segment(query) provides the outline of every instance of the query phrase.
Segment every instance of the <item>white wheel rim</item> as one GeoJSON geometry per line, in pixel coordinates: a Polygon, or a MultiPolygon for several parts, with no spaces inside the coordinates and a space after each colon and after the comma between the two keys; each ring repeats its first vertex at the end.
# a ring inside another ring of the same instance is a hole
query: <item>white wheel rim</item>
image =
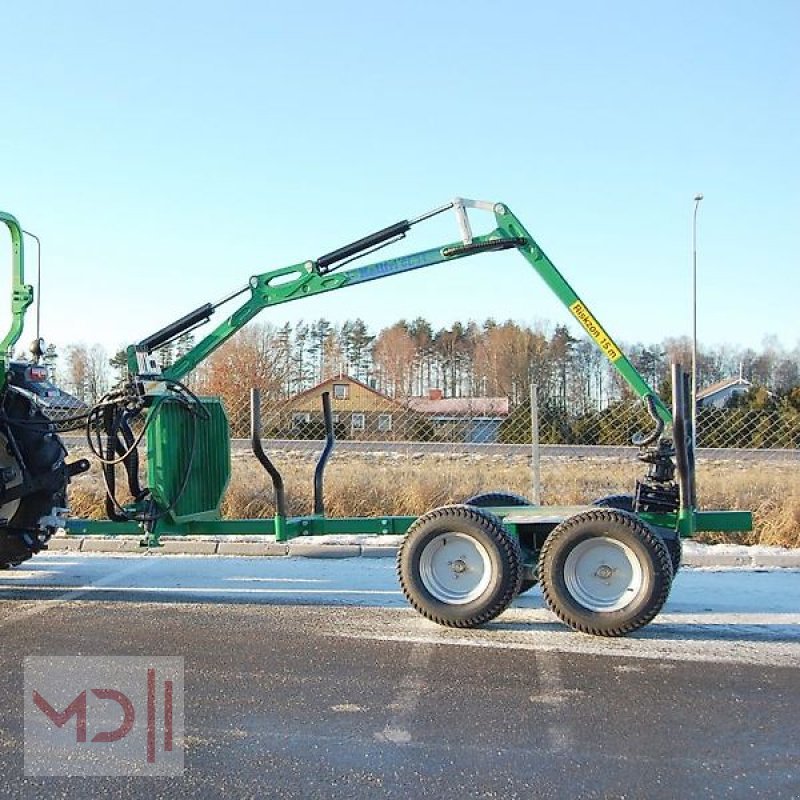
{"type": "Polygon", "coordinates": [[[644,581],[644,574],[641,563],[633,551],[622,542],[606,537],[592,537],[581,542],[569,553],[564,564],[564,581],[572,597],[588,610],[599,612],[612,612],[624,608],[637,598],[641,591],[644,581]]]}
{"type": "Polygon", "coordinates": [[[482,544],[470,536],[461,533],[450,532],[437,535],[425,546],[421,554],[419,563],[420,577],[427,591],[438,601],[454,605],[466,604],[481,596],[491,581],[491,561],[488,553],[482,544]]]}

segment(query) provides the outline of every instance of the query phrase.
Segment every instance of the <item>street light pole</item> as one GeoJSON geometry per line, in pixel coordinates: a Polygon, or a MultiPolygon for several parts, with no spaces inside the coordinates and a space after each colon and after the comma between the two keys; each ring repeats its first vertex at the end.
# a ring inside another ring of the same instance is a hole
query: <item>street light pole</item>
{"type": "Polygon", "coordinates": [[[693,198],[694,204],[692,228],[692,350],[691,383],[692,423],[692,449],[696,454],[697,434],[697,217],[699,205],[703,198],[703,193],[698,193],[693,198]]]}

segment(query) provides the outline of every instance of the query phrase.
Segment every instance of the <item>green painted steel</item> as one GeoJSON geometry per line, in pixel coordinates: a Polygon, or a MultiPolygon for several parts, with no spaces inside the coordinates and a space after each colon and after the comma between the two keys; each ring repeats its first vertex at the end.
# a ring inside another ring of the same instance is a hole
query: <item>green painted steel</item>
{"type": "Polygon", "coordinates": [[[658,414],[665,423],[672,424],[672,416],[671,412],[635,368],[621,349],[598,321],[587,306],[524,227],[515,215],[503,204],[496,204],[495,212],[499,230],[503,232],[510,238],[524,238],[529,243],[518,248],[521,253],[580,324],[628,384],[639,397],[654,395],[658,414]]]}
{"type": "Polygon", "coordinates": [[[751,511],[742,510],[724,511],[698,511],[694,512],[695,521],[694,530],[698,532],[745,532],[753,529],[753,516],[751,511]]]}
{"type": "MultiPolygon", "coordinates": [[[[463,251],[463,242],[452,242],[441,247],[375,263],[323,275],[317,272],[315,262],[307,261],[251,277],[249,282],[250,298],[237,310],[183,356],[163,372],[163,378],[170,380],[181,380],[246,324],[266,308],[393,275],[467,257],[474,253],[463,251]]],[[[129,368],[134,375],[138,371],[135,348],[131,345],[127,352],[129,368]]],[[[473,241],[477,244],[504,238],[502,234],[495,232],[482,236],[476,236],[473,241]]]]}
{"type": "Polygon", "coordinates": [[[653,527],[676,530],[682,538],[690,538],[698,532],[721,532],[740,533],[752,530],[753,520],[751,511],[729,510],[718,510],[700,511],[688,509],[674,513],[660,514],[639,511],[638,516],[653,527]]]}
{"type": "MultiPolygon", "coordinates": [[[[493,206],[497,228],[488,234],[474,237],[469,247],[460,241],[401,257],[320,275],[314,261],[309,260],[254,276],[249,281],[250,297],[242,306],[163,373],[165,379],[181,380],[220,346],[265,308],[373,280],[471,256],[482,252],[481,245],[504,240],[524,240],[524,244],[514,245],[567,308],[638,396],[654,395],[659,416],[668,424],[672,421],[671,412],[639,373],[530,234],[505,204],[498,203],[493,206]]],[[[135,375],[137,369],[135,347],[128,349],[129,366],[135,375]]]]}
{"type": "Polygon", "coordinates": [[[320,516],[309,516],[287,519],[287,528],[288,538],[333,534],[370,535],[403,535],[416,518],[412,516],[389,516],[368,518],[364,517],[338,518],[331,518],[320,516]]]}
{"type": "MultiPolygon", "coordinates": [[[[156,546],[161,536],[251,536],[276,535],[276,541],[287,541],[298,538],[335,534],[387,536],[404,534],[417,517],[411,516],[392,516],[369,518],[328,518],[317,516],[285,518],[283,535],[278,535],[276,518],[246,519],[216,519],[194,520],[178,523],[168,520],[158,521],[149,542],[156,546]]],[[[595,510],[594,506],[570,507],[527,507],[490,508],[491,512],[506,517],[504,524],[514,535],[524,522],[545,522],[555,524],[580,511],[595,510]]],[[[752,513],[748,511],[694,511],[692,531],[715,532],[744,532],[752,529],[752,513]]],[[[142,531],[138,523],[101,520],[70,519],[66,523],[66,530],[70,535],[91,536],[103,536],[140,535],[142,531]]],[[[640,517],[654,527],[672,530],[679,529],[683,538],[691,534],[680,525],[679,515],[641,513],[640,517]]]]}
{"type": "Polygon", "coordinates": [[[230,441],[227,418],[221,402],[218,398],[201,398],[202,407],[207,413],[207,418],[199,414],[197,409],[167,397],[154,405],[148,412],[147,446],[148,450],[148,478],[150,489],[159,509],[175,522],[186,522],[190,520],[218,519],[219,509],[230,478],[230,441]]]}
{"type": "MultiPolygon", "coordinates": [[[[275,535],[277,541],[287,541],[297,538],[334,534],[383,536],[404,534],[417,517],[411,516],[329,518],[311,515],[284,519],[281,534],[278,525],[279,518],[242,519],[196,518],[178,521],[167,517],[158,521],[148,539],[149,544],[156,545],[162,536],[205,536],[275,535]]],[[[70,535],[111,537],[125,535],[142,535],[142,530],[138,523],[103,520],[70,519],[66,523],[66,530],[70,535]]]]}
{"type": "Polygon", "coordinates": [[[126,521],[115,522],[105,519],[96,520],[92,519],[72,518],[65,521],[64,527],[68,535],[95,536],[101,536],[142,535],[142,530],[138,522],[126,521]]]}
{"type": "MultiPolygon", "coordinates": [[[[752,530],[752,513],[748,511],[725,511],[719,510],[701,511],[691,510],[669,513],[637,512],[637,516],[654,527],[678,531],[682,537],[690,537],[697,532],[744,532],[752,530]]],[[[587,511],[598,510],[596,505],[584,506],[544,506],[490,507],[490,511],[503,519],[504,524],[515,531],[520,525],[531,524],[556,524],[576,514],[587,511]]]]}
{"type": "Polygon", "coordinates": [[[5,387],[7,368],[7,362],[10,356],[10,351],[20,338],[23,329],[25,312],[33,301],[33,287],[24,283],[24,248],[22,228],[16,218],[9,214],[0,211],[0,222],[4,223],[10,232],[12,249],[12,268],[11,305],[12,317],[9,331],[0,343],[0,390],[5,387]]]}

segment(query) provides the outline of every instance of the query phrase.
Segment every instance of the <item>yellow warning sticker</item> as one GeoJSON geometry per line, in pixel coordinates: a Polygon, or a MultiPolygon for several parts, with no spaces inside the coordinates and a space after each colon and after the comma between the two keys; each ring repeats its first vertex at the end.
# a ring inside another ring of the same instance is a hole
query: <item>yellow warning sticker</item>
{"type": "Polygon", "coordinates": [[[596,342],[605,355],[613,362],[615,362],[622,357],[622,352],[604,330],[585,306],[580,301],[576,301],[569,307],[573,314],[587,332],[596,342]]]}

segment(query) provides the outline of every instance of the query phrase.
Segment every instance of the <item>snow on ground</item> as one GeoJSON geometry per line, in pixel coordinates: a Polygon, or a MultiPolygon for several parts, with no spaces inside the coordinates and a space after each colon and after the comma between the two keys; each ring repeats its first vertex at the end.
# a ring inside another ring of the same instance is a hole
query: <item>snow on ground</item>
{"type": "Polygon", "coordinates": [[[320,606],[320,630],[330,636],[433,643],[443,645],[555,652],[591,653],[605,656],[668,660],[717,661],[792,667],[800,667],[800,570],[682,569],[675,580],[669,600],[655,621],[634,635],[621,639],[596,638],[569,631],[546,607],[538,589],[522,596],[498,619],[483,629],[466,631],[442,628],[411,611],[397,585],[393,559],[226,558],[189,556],[46,553],[20,568],[0,573],[0,628],[49,610],[54,604],[92,600],[136,602],[239,603],[320,606]],[[358,607],[347,622],[340,614],[342,607],[358,607]]]}

